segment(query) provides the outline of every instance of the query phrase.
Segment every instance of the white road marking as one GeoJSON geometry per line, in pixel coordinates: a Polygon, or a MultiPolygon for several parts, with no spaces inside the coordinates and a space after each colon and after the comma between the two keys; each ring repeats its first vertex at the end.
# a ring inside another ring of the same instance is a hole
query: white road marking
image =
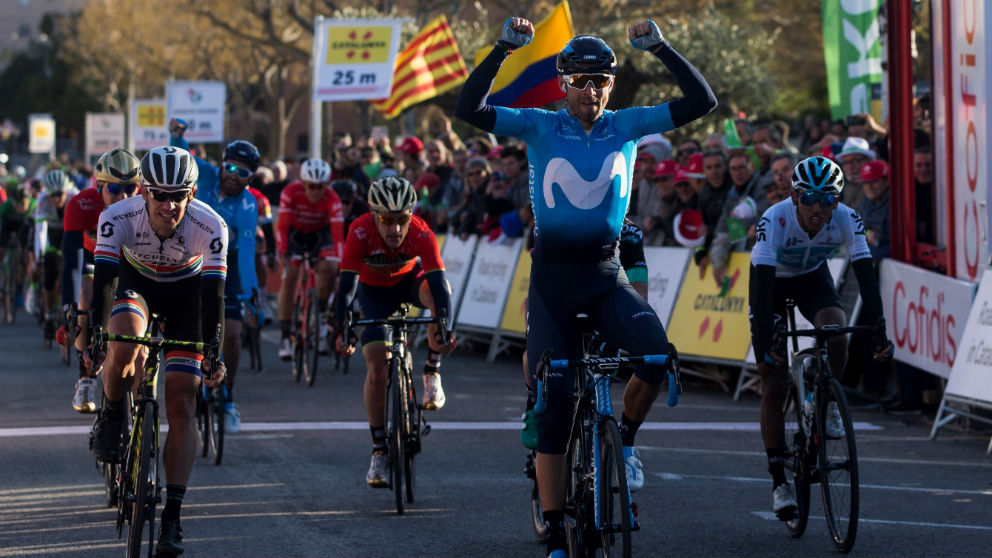
{"type": "MultiPolygon", "coordinates": [[[[984,496],[992,496],[992,489],[971,490],[963,489],[953,489],[888,485],[862,484],[858,485],[862,489],[871,489],[908,492],[915,492],[936,495],[945,495],[954,494],[984,496]]],[[[766,477],[760,478],[717,475],[685,474],[662,472],[654,472],[653,474],[667,481],[678,481],[684,479],[694,479],[717,480],[746,483],[754,483],[767,484],[770,479],[766,477]]]]}
{"type": "MultiPolygon", "coordinates": [[[[953,524],[948,524],[929,522],[921,522],[894,520],[871,519],[859,518],[858,523],[876,524],[901,525],[919,527],[944,528],[962,529],[988,531],[992,531],[992,526],[953,524]]],[[[762,511],[751,511],[752,514],[766,520],[770,520],[779,521],[774,512],[762,511]]],[[[825,520],[824,516],[812,516],[811,514],[810,519],[825,520]]]]}
{"type": "MultiPolygon", "coordinates": [[[[946,466],[953,466],[987,468],[992,468],[992,464],[984,461],[950,461],[924,460],[897,458],[888,458],[866,457],[858,455],[858,461],[863,462],[872,462],[905,465],[946,466]]],[[[762,451],[723,450],[694,448],[684,448],[649,446],[637,444],[638,449],[642,451],[664,451],[684,453],[691,453],[725,455],[750,456],[766,458],[766,453],[762,451]]]]}

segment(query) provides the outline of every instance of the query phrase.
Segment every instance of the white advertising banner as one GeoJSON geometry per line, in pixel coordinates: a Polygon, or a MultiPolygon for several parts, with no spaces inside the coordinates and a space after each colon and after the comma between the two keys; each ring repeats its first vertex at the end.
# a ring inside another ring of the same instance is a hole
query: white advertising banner
{"type": "Polygon", "coordinates": [[[950,373],[945,393],[976,400],[992,403],[992,273],[984,273],[978,291],[965,325],[964,334],[961,340],[959,353],[961,357],[956,360],[950,373]]]}
{"type": "Polygon", "coordinates": [[[463,241],[456,234],[448,235],[442,250],[442,258],[445,268],[445,276],[451,287],[452,314],[457,317],[459,309],[458,305],[465,287],[466,281],[469,275],[469,271],[476,245],[479,239],[477,235],[470,236],[468,240],[463,241]]]}
{"type": "Polygon", "coordinates": [[[499,327],[505,303],[521,248],[522,239],[518,239],[510,244],[480,242],[475,252],[475,258],[465,287],[466,291],[457,318],[457,323],[463,325],[495,329],[499,327]]]}
{"type": "Polygon", "coordinates": [[[166,116],[166,102],[161,99],[146,99],[144,100],[133,100],[130,109],[131,136],[133,149],[142,151],[169,144],[169,137],[166,116]]]}
{"type": "Polygon", "coordinates": [[[313,101],[346,101],[366,99],[382,99],[390,96],[395,63],[400,41],[400,29],[403,19],[318,19],[315,23],[313,50],[313,101]]]}
{"type": "Polygon", "coordinates": [[[648,301],[657,314],[662,323],[667,329],[681,284],[691,253],[690,249],[678,247],[644,247],[644,255],[648,270],[648,301]]]}
{"type": "Polygon", "coordinates": [[[976,284],[951,278],[913,266],[887,259],[882,261],[881,269],[880,288],[889,339],[895,344],[895,359],[942,377],[947,378],[960,353],[959,347],[964,333],[965,318],[970,312],[976,284]]]}
{"type": "Polygon", "coordinates": [[[87,112],[85,120],[86,135],[85,148],[86,159],[89,163],[91,157],[100,155],[115,148],[125,146],[125,119],[123,114],[113,113],[93,113],[87,112]]]}
{"type": "Polygon", "coordinates": [[[184,120],[189,125],[183,137],[190,143],[218,143],[224,140],[226,105],[226,85],[219,81],[169,81],[166,85],[166,121],[175,118],[184,120]]]}
{"type": "Polygon", "coordinates": [[[954,275],[960,279],[976,281],[987,264],[989,256],[988,221],[988,193],[989,165],[992,160],[992,145],[989,141],[990,115],[988,111],[990,75],[986,29],[990,24],[987,20],[992,14],[986,13],[986,3],[976,0],[962,0],[950,3],[950,67],[942,69],[950,72],[952,114],[948,115],[952,132],[952,144],[945,150],[952,156],[954,215],[956,216],[952,246],[955,259],[954,275]]]}
{"type": "Polygon", "coordinates": [[[56,132],[55,120],[48,114],[31,114],[29,117],[29,153],[39,153],[54,154],[55,150],[56,132]]]}

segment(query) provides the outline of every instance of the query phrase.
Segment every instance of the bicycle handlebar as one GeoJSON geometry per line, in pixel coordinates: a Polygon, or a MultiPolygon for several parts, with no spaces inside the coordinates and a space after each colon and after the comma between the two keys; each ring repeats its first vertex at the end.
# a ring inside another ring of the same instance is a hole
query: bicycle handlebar
{"type": "Polygon", "coordinates": [[[607,370],[617,370],[621,367],[636,364],[645,364],[668,367],[668,393],[666,404],[671,407],[677,406],[682,392],[682,387],[679,370],[679,362],[677,354],[670,343],[671,355],[652,355],[621,357],[598,357],[583,359],[550,359],[550,350],[546,350],[538,365],[537,383],[538,399],[534,409],[537,414],[543,413],[546,408],[548,387],[543,372],[547,369],[564,369],[572,367],[580,367],[588,369],[607,370]]]}
{"type": "Polygon", "coordinates": [[[440,337],[440,344],[443,345],[447,343],[449,338],[447,324],[447,318],[435,316],[429,317],[408,317],[401,315],[395,315],[384,318],[353,320],[351,311],[348,311],[345,316],[344,323],[344,329],[347,333],[346,338],[348,345],[353,346],[357,341],[357,337],[353,330],[354,326],[380,326],[384,325],[394,327],[401,327],[418,324],[437,324],[440,337]]]}

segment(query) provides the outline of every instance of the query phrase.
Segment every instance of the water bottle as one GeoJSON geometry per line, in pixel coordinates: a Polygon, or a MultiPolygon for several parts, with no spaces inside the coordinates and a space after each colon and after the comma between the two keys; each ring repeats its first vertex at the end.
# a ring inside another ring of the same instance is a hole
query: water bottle
{"type": "Polygon", "coordinates": [[[803,423],[804,429],[807,435],[811,434],[814,414],[813,393],[809,391],[806,395],[803,405],[803,423]]]}

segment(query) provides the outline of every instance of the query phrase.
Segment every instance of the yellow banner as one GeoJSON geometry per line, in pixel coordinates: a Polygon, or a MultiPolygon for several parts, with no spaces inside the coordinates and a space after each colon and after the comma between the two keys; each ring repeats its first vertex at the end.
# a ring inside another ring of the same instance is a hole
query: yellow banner
{"type": "Polygon", "coordinates": [[[526,323],[525,302],[528,295],[530,282],[531,260],[529,249],[523,243],[504,309],[500,326],[502,330],[524,334],[526,330],[526,323]]]}
{"type": "Polygon", "coordinates": [[[165,104],[159,105],[138,105],[137,110],[137,127],[164,127],[166,124],[165,115],[166,111],[165,104]]]}
{"type": "Polygon", "coordinates": [[[730,285],[726,293],[721,294],[721,288],[714,280],[712,268],[708,266],[702,280],[699,279],[699,268],[691,258],[669,325],[668,334],[680,354],[740,361],[745,360],[750,344],[750,332],[748,300],[749,292],[749,253],[732,253],[726,272],[730,285]]]}
{"type": "Polygon", "coordinates": [[[388,26],[364,27],[328,27],[328,34],[326,64],[340,64],[381,63],[389,61],[392,32],[392,27],[388,26]]]}

